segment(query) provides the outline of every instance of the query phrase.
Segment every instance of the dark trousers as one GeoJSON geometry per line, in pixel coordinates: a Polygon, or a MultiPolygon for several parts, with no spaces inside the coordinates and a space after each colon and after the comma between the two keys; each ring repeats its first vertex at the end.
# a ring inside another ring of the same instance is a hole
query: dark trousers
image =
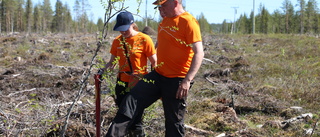
{"type": "MultiPolygon", "coordinates": [[[[115,89],[116,99],[115,97],[115,102],[118,107],[120,107],[121,102],[124,100],[125,96],[129,93],[128,86],[128,82],[126,82],[120,81],[118,78],[117,83],[115,89]],[[122,84],[118,84],[118,82],[124,83],[122,84]]],[[[128,130],[130,130],[134,132],[135,130],[138,134],[139,133],[144,135],[143,126],[142,120],[143,112],[139,114],[136,119],[133,123],[129,128],[128,130]]],[[[141,136],[143,135],[138,135],[141,136]]]]}
{"type": "Polygon", "coordinates": [[[128,82],[124,82],[119,80],[120,79],[117,79],[117,83],[115,88],[115,92],[116,96],[115,101],[116,105],[119,107],[121,103],[124,98],[129,92],[128,88],[127,90],[128,86],[128,82]],[[118,84],[121,83],[123,84],[118,84]]]}
{"type": "Polygon", "coordinates": [[[184,118],[186,107],[185,99],[176,99],[176,93],[180,83],[184,78],[169,78],[162,76],[154,71],[144,76],[147,81],[140,80],[137,84],[128,94],[122,102],[118,111],[110,127],[106,136],[109,137],[123,137],[127,132],[129,128],[139,117],[143,112],[145,108],[149,107],[149,106],[160,98],[162,98],[163,106],[165,117],[165,129],[166,127],[165,136],[168,137],[180,137],[184,136],[185,132],[184,127],[184,118]]]}

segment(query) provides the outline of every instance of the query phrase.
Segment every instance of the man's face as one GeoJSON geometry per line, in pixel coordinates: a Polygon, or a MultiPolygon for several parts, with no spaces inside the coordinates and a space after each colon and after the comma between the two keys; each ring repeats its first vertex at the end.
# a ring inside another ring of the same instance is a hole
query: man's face
{"type": "Polygon", "coordinates": [[[159,12],[161,17],[164,18],[165,16],[165,15],[162,10],[161,11],[159,7],[159,12]]]}
{"type": "Polygon", "coordinates": [[[163,18],[165,16],[168,17],[172,17],[174,16],[173,12],[174,8],[174,0],[167,0],[166,2],[162,4],[159,8],[160,14],[163,18]]]}

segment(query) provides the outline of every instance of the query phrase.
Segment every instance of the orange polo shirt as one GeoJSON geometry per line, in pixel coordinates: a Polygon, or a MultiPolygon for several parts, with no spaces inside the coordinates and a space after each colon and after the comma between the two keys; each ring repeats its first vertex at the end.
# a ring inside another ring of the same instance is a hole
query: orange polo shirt
{"type": "Polygon", "coordinates": [[[171,78],[175,77],[179,77],[184,78],[189,70],[191,65],[192,60],[194,53],[192,49],[192,44],[196,42],[202,41],[200,29],[198,21],[190,14],[188,12],[184,12],[178,16],[170,18],[165,17],[158,27],[158,37],[157,60],[157,64],[156,71],[163,76],[171,78]]]}
{"type": "MultiPolygon", "coordinates": [[[[134,73],[146,74],[147,72],[147,63],[148,57],[153,55],[157,53],[156,52],[153,41],[152,40],[149,36],[143,33],[139,32],[138,34],[134,36],[129,38],[125,38],[125,45],[126,45],[130,60],[133,70],[134,73]]],[[[120,59],[118,61],[119,67],[119,71],[122,72],[130,72],[130,68],[128,64],[127,58],[126,58],[124,49],[123,44],[123,38],[121,34],[114,39],[110,52],[110,53],[120,59]]],[[[120,73],[120,80],[125,82],[129,82],[129,80],[130,76],[128,74],[124,73],[120,73]]]]}

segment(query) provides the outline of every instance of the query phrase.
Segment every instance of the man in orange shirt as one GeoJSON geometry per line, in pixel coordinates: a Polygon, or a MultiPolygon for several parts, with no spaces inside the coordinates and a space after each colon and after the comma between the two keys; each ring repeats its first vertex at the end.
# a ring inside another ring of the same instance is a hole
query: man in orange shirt
{"type": "Polygon", "coordinates": [[[135,87],[130,92],[120,106],[119,110],[108,131],[107,137],[111,136],[120,137],[124,136],[130,126],[144,110],[146,108],[160,98],[162,99],[165,117],[165,137],[181,137],[185,135],[184,126],[184,116],[186,109],[186,99],[194,78],[201,65],[204,55],[202,41],[199,24],[194,17],[183,9],[182,4],[182,0],[156,0],[153,4],[158,5],[160,12],[164,17],[158,28],[157,59],[157,64],[156,69],[143,77],[148,81],[155,81],[151,82],[139,81],[135,87]]]}

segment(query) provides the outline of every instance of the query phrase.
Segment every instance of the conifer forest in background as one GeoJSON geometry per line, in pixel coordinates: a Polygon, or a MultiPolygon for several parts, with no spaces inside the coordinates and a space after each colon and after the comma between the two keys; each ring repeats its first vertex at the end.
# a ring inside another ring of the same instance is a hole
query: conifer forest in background
{"type": "MultiPolygon", "coordinates": [[[[32,0],[0,0],[0,33],[26,32],[29,33],[46,33],[48,32],[57,33],[61,32],[66,33],[90,33],[100,31],[103,29],[104,21],[103,19],[93,20],[87,12],[91,7],[88,0],[75,0],[72,8],[67,3],[63,4],[60,0],[57,0],[55,3],[50,3],[50,0],[41,0],[37,3],[32,3],[32,0]],[[74,14],[72,15],[72,10],[74,14]]],[[[251,12],[250,14],[244,13],[239,16],[234,22],[226,20],[219,24],[213,24],[208,22],[205,16],[214,16],[201,14],[199,15],[194,15],[198,20],[201,26],[202,32],[217,33],[226,33],[249,34],[253,33],[268,34],[273,33],[280,34],[317,34],[320,30],[320,16],[317,0],[297,0],[298,5],[293,5],[290,0],[284,0],[281,7],[274,11],[268,11],[262,2],[258,7],[258,13],[251,12]]],[[[159,20],[155,20],[148,17],[149,22],[148,25],[156,30],[159,20]]],[[[145,26],[144,22],[145,18],[144,19],[136,21],[140,29],[145,26]]],[[[110,21],[112,27],[114,22],[115,21],[110,21]]]]}

